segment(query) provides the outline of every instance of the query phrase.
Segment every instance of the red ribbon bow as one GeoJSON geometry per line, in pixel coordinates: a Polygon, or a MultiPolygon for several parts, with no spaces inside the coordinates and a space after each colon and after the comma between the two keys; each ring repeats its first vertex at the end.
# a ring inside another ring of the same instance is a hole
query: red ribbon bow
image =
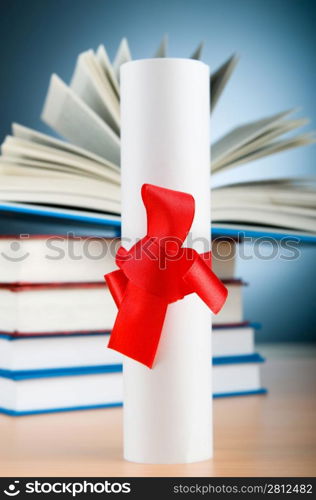
{"type": "Polygon", "coordinates": [[[144,183],[142,187],[142,197],[147,213],[147,235],[139,241],[128,251],[122,247],[117,250],[116,263],[120,269],[105,275],[105,279],[118,308],[118,312],[108,347],[138,361],[151,368],[155,357],[168,305],[194,292],[201,298],[214,313],[218,312],[224,304],[227,296],[227,290],[211,269],[211,251],[200,255],[193,249],[181,246],[187,236],[194,218],[195,204],[194,197],[187,193],[171,190],[144,183]]]}

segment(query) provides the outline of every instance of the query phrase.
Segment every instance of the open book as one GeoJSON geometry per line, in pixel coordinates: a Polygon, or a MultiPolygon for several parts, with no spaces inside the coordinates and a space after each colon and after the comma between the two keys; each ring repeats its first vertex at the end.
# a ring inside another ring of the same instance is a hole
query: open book
{"type": "MultiPolygon", "coordinates": [[[[120,66],[132,58],[127,41],[123,38],[113,62],[109,58],[104,46],[100,45],[96,51],[90,50],[79,54],[69,86],[56,75],[52,75],[42,114],[42,120],[67,141],[61,140],[17,124],[12,125],[12,135],[5,138],[0,159],[0,201],[43,205],[120,215],[120,95],[119,72],[120,66]]],[[[245,225],[263,225],[316,233],[316,209],[315,184],[311,182],[297,182],[281,179],[277,181],[253,182],[222,186],[212,190],[212,222],[245,225]]],[[[235,128],[211,145],[212,164],[209,169],[214,173],[291,148],[315,142],[315,136],[308,133],[292,136],[287,134],[308,123],[306,119],[294,119],[290,116],[294,110],[288,110],[235,128]]],[[[216,105],[226,84],[236,65],[238,58],[234,55],[213,74],[210,79],[212,112],[216,105]]],[[[155,56],[166,57],[166,43],[164,39],[155,56]]],[[[191,57],[200,58],[202,49],[200,45],[191,57]]]]}

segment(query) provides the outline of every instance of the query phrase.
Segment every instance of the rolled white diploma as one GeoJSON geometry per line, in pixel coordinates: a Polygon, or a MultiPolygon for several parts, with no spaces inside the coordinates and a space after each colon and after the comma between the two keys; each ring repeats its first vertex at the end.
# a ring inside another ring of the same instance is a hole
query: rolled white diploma
{"type": "MultiPolygon", "coordinates": [[[[208,251],[210,243],[210,148],[209,125],[209,67],[197,60],[164,58],[133,61],[123,65],[121,69],[121,157],[122,179],[122,234],[123,244],[128,250],[140,238],[146,234],[146,216],[141,197],[141,188],[144,182],[192,194],[195,199],[195,216],[190,232],[184,246],[191,246],[200,252],[208,251]]],[[[184,463],[209,459],[212,455],[211,322],[211,311],[194,293],[177,302],[169,304],[153,370],[129,358],[124,357],[124,457],[130,461],[146,463],[184,463]]]]}

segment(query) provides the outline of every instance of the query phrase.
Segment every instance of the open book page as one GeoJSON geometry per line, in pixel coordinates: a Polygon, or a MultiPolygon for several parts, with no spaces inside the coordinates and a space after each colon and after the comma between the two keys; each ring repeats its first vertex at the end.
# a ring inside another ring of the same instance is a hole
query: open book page
{"type": "Polygon", "coordinates": [[[98,179],[88,172],[57,164],[57,163],[42,162],[34,160],[31,161],[26,159],[15,159],[15,162],[11,162],[13,158],[8,157],[6,158],[0,157],[0,176],[6,176],[41,177],[48,180],[52,177],[59,179],[66,179],[69,175],[76,176],[81,179],[98,179]]]}
{"type": "MultiPolygon", "coordinates": [[[[283,204],[258,202],[250,200],[250,201],[247,200],[235,199],[229,208],[230,209],[236,208],[236,210],[247,208],[250,212],[253,210],[263,210],[267,212],[271,212],[273,211],[278,212],[292,216],[298,216],[307,218],[314,222],[316,227],[316,213],[315,209],[308,207],[299,207],[292,205],[287,205],[283,204]]],[[[215,203],[215,210],[226,209],[227,205],[223,204],[221,200],[217,203],[215,203]]]]}
{"type": "Polygon", "coordinates": [[[316,192],[316,176],[309,177],[278,177],[270,179],[269,178],[265,178],[261,180],[246,180],[242,182],[243,185],[248,186],[263,186],[263,188],[272,186],[290,188],[296,190],[296,189],[301,190],[307,191],[316,192]]]}
{"type": "Polygon", "coordinates": [[[36,192],[42,190],[45,192],[54,192],[59,190],[60,193],[72,193],[78,196],[90,195],[90,197],[111,199],[111,200],[119,202],[120,200],[120,187],[113,184],[108,184],[100,180],[80,178],[77,176],[69,173],[61,177],[52,172],[46,176],[37,175],[33,175],[30,171],[29,174],[25,179],[13,176],[4,177],[0,187],[0,191],[17,190],[22,187],[24,191],[32,191],[36,192]],[[47,184],[46,179],[50,176],[51,180],[49,184],[47,184]]]}
{"type": "Polygon", "coordinates": [[[299,135],[292,138],[276,141],[274,141],[267,145],[253,152],[240,157],[228,164],[225,164],[220,168],[233,167],[256,160],[267,156],[276,153],[285,151],[289,149],[295,148],[308,145],[316,142],[316,136],[310,133],[299,135]]]}
{"type": "MultiPolygon", "coordinates": [[[[80,171],[86,172],[102,179],[105,179],[112,183],[119,184],[120,182],[120,177],[118,173],[111,169],[105,167],[99,164],[71,153],[35,143],[30,142],[19,138],[8,136],[5,140],[1,147],[4,160],[9,156],[22,159],[26,158],[30,160],[34,159],[43,162],[48,162],[71,167],[80,171]]],[[[21,170],[21,175],[24,173],[21,170]]]]}
{"type": "Polygon", "coordinates": [[[119,135],[120,125],[120,121],[119,100],[112,86],[92,50],[79,54],[75,69],[71,80],[70,87],[92,110],[96,113],[119,135]]]}
{"type": "Polygon", "coordinates": [[[234,222],[230,223],[220,222],[214,222],[212,225],[212,233],[214,236],[219,235],[226,235],[233,238],[233,235],[259,237],[264,237],[266,236],[271,237],[275,236],[277,241],[284,237],[293,236],[299,239],[300,242],[305,242],[316,243],[316,232],[297,229],[278,227],[266,224],[262,225],[257,223],[242,223],[234,222]]]}
{"type": "Polygon", "coordinates": [[[264,189],[272,187],[273,188],[285,188],[287,189],[304,191],[316,193],[316,176],[314,177],[295,177],[291,178],[287,177],[268,177],[252,179],[235,180],[231,182],[227,181],[224,186],[213,187],[212,190],[220,189],[233,188],[238,188],[240,187],[246,192],[248,188],[254,188],[258,187],[264,189]]]}
{"type": "Polygon", "coordinates": [[[222,222],[226,223],[249,224],[257,224],[265,226],[272,226],[282,228],[287,228],[301,232],[306,231],[316,233],[316,218],[311,214],[314,212],[306,209],[301,209],[297,211],[296,207],[270,206],[255,204],[247,204],[243,205],[235,204],[231,204],[231,206],[221,206],[212,208],[212,221],[218,223],[222,222]]]}
{"type": "Polygon", "coordinates": [[[33,203],[41,203],[53,205],[76,207],[81,209],[98,210],[105,212],[109,212],[120,213],[120,191],[119,187],[90,179],[88,183],[86,179],[78,179],[77,176],[65,174],[62,178],[52,175],[48,178],[44,176],[30,175],[24,177],[11,175],[7,176],[2,176],[2,180],[0,188],[0,198],[4,201],[15,201],[33,203]]]}
{"type": "Polygon", "coordinates": [[[223,159],[255,138],[263,134],[268,130],[276,126],[282,120],[294,110],[290,110],[273,115],[253,122],[247,123],[232,130],[213,144],[211,150],[211,154],[213,165],[219,164],[223,159]]]}
{"type": "Polygon", "coordinates": [[[211,93],[211,112],[213,111],[223,91],[235,68],[238,62],[238,56],[234,54],[216,71],[211,75],[210,85],[211,93]]]}
{"type": "Polygon", "coordinates": [[[155,54],[154,55],[155,58],[162,58],[167,57],[168,43],[168,36],[166,35],[164,35],[158,48],[155,54]]]}
{"type": "Polygon", "coordinates": [[[119,166],[114,164],[110,162],[104,158],[89,151],[81,148],[72,144],[53,137],[49,135],[42,133],[30,128],[26,127],[16,123],[12,123],[12,132],[14,137],[20,138],[28,141],[32,143],[37,143],[41,145],[50,147],[58,150],[63,151],[88,159],[98,164],[103,165],[119,174],[120,170],[119,166]]]}
{"type": "Polygon", "coordinates": [[[100,211],[103,213],[119,215],[120,213],[120,204],[111,200],[104,198],[96,200],[97,199],[84,195],[80,196],[70,193],[63,194],[56,190],[56,192],[50,192],[46,193],[39,190],[35,192],[30,190],[31,191],[16,192],[12,190],[10,193],[0,190],[1,200],[5,202],[15,200],[17,195],[21,203],[28,204],[39,204],[47,206],[65,207],[74,208],[79,207],[79,209],[100,211]]]}
{"type": "Polygon", "coordinates": [[[121,41],[114,59],[112,64],[114,73],[115,74],[118,81],[119,81],[120,77],[120,68],[122,64],[131,60],[132,59],[130,50],[127,39],[123,38],[121,41]]]}
{"type": "Polygon", "coordinates": [[[256,137],[252,140],[243,145],[242,147],[237,149],[229,155],[223,157],[221,161],[213,163],[213,170],[218,170],[224,167],[228,167],[236,161],[245,156],[253,153],[257,151],[263,147],[271,143],[275,139],[290,132],[291,131],[307,124],[309,120],[302,118],[304,119],[290,120],[286,120],[282,121],[277,125],[268,130],[264,133],[256,137]]]}
{"type": "Polygon", "coordinates": [[[316,217],[316,190],[307,189],[280,184],[274,183],[276,184],[252,185],[242,186],[238,185],[229,187],[224,187],[216,189],[212,191],[213,202],[214,206],[219,206],[239,203],[243,204],[248,203],[255,203],[271,205],[280,205],[306,208],[310,208],[314,209],[314,214],[316,217]]]}
{"type": "Polygon", "coordinates": [[[88,150],[107,159],[117,165],[120,163],[120,142],[119,138],[107,124],[56,75],[52,75],[48,92],[42,113],[42,118],[45,123],[66,139],[80,147],[88,150]]]}
{"type": "Polygon", "coordinates": [[[201,58],[204,45],[204,42],[201,42],[197,47],[193,53],[192,52],[191,59],[200,60],[201,58]]]}
{"type": "Polygon", "coordinates": [[[114,72],[113,68],[108,55],[105,47],[101,44],[98,48],[96,52],[96,57],[106,76],[111,84],[113,89],[118,97],[119,97],[120,93],[119,84],[114,72]]]}

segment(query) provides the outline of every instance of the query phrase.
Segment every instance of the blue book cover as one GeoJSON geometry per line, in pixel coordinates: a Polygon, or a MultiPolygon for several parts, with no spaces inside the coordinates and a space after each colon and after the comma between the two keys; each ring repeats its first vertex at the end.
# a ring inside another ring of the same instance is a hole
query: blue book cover
{"type": "MultiPolygon", "coordinates": [[[[122,364],[114,364],[112,365],[84,366],[47,369],[27,370],[21,370],[13,371],[0,369],[0,377],[2,377],[17,381],[41,378],[62,377],[70,376],[91,375],[111,373],[122,372],[122,364]]],[[[253,354],[213,357],[212,362],[213,366],[234,364],[255,363],[262,363],[266,360],[259,354],[255,353],[253,354]]]]}
{"type": "MultiPolygon", "coordinates": [[[[108,404],[104,404],[85,406],[67,407],[63,407],[50,409],[46,409],[23,411],[15,411],[0,407],[0,413],[10,416],[22,416],[55,413],[74,411],[92,410],[105,409],[111,408],[122,407],[124,403],[112,403],[108,404]]],[[[231,397],[239,397],[246,396],[263,395],[267,394],[267,389],[263,388],[256,389],[258,390],[245,391],[226,393],[221,393],[213,394],[213,399],[217,399],[231,397]]]]}
{"type": "MultiPolygon", "coordinates": [[[[86,234],[107,237],[116,237],[120,236],[121,224],[120,217],[114,215],[97,213],[93,212],[32,205],[4,202],[0,202],[0,225],[2,234],[16,234],[21,232],[25,232],[25,227],[28,227],[28,232],[32,233],[47,233],[48,225],[50,234],[65,234],[70,231],[74,231],[77,234],[86,234]]],[[[212,224],[212,237],[224,236],[242,240],[245,237],[259,238],[266,237],[272,237],[278,240],[285,238],[296,238],[302,243],[316,243],[316,235],[284,229],[265,227],[229,224],[212,224]]]]}
{"type": "MultiPolygon", "coordinates": [[[[122,372],[122,364],[114,365],[92,366],[84,367],[74,367],[70,368],[15,371],[4,370],[0,370],[0,376],[16,382],[21,382],[29,380],[42,379],[56,377],[60,377],[92,375],[99,375],[118,373],[122,372]]],[[[22,410],[16,410],[0,407],[0,412],[12,416],[18,416],[47,413],[53,413],[57,412],[81,410],[110,408],[122,406],[121,402],[108,403],[95,405],[83,406],[59,407],[46,409],[22,410]]],[[[212,360],[213,366],[219,366],[237,364],[245,364],[249,363],[256,364],[264,362],[264,358],[257,353],[249,355],[244,355],[220,357],[214,357],[212,360]]],[[[230,392],[218,393],[213,394],[214,398],[258,395],[267,393],[267,389],[260,387],[256,389],[230,392]]]]}

